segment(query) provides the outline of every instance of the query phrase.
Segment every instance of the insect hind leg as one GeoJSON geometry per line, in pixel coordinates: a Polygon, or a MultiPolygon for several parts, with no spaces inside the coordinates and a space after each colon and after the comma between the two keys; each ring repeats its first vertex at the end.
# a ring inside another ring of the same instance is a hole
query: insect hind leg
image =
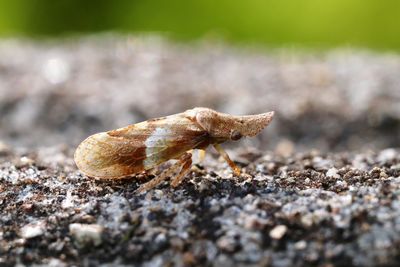
{"type": "Polygon", "coordinates": [[[143,193],[157,186],[167,179],[169,177],[178,170],[181,165],[181,162],[177,162],[169,168],[165,170],[160,174],[153,179],[144,184],[142,184],[136,191],[138,194],[143,193]]]}
{"type": "Polygon", "coordinates": [[[190,171],[192,163],[192,154],[188,153],[186,153],[181,156],[180,161],[182,165],[182,167],[178,175],[172,179],[171,184],[172,187],[177,187],[183,180],[188,172],[190,171]]]}
{"type": "Polygon", "coordinates": [[[164,171],[156,177],[153,179],[142,185],[138,188],[136,192],[140,194],[145,192],[157,186],[167,179],[167,178],[171,177],[172,180],[171,185],[174,187],[178,186],[181,182],[190,169],[192,162],[192,155],[189,153],[185,153],[180,157],[178,162],[177,162],[169,168],[164,171]],[[172,175],[177,172],[177,171],[180,167],[181,169],[179,173],[176,177],[172,178],[172,175]]]}

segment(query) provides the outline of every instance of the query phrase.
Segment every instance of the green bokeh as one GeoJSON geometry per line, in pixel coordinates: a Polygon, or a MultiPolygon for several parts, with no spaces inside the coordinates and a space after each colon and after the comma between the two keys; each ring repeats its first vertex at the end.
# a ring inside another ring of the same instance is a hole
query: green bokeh
{"type": "Polygon", "coordinates": [[[0,0],[0,35],[5,36],[57,36],[70,34],[109,31],[140,33],[145,32],[160,32],[177,39],[188,40],[203,38],[207,36],[217,36],[235,43],[251,43],[269,46],[292,46],[320,48],[343,46],[351,46],[400,51],[400,1],[390,0],[297,0],[250,0],[246,1],[226,0],[212,1],[150,0],[146,1],[122,0],[118,1],[106,0],[89,1],[67,0],[0,0]]]}

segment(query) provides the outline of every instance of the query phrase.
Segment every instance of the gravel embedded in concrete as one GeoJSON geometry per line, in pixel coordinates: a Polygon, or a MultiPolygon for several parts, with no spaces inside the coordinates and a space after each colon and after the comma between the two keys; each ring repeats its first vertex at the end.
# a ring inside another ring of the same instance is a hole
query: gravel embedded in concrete
{"type": "MultiPolygon", "coordinates": [[[[89,265],[110,264],[142,264],[146,266],[163,264],[184,265],[210,265],[223,266],[227,264],[285,266],[320,265],[331,263],[335,265],[374,266],[394,265],[398,262],[400,237],[400,155],[398,150],[385,150],[378,153],[356,154],[323,154],[315,152],[283,157],[266,152],[258,152],[255,161],[241,166],[246,175],[236,178],[213,155],[209,155],[204,163],[196,165],[189,176],[176,191],[165,183],[141,196],[134,193],[140,183],[133,179],[107,182],[94,180],[83,176],[76,170],[71,158],[72,152],[59,147],[51,150],[66,164],[54,166],[45,162],[39,149],[30,153],[29,165],[19,165],[23,156],[15,152],[1,158],[0,171],[0,200],[2,213],[0,225],[0,259],[3,263],[15,264],[49,263],[56,260],[67,265],[84,263],[89,265]],[[337,176],[326,175],[335,166],[337,176]]],[[[250,152],[238,149],[230,152],[235,159],[250,152]]]]}

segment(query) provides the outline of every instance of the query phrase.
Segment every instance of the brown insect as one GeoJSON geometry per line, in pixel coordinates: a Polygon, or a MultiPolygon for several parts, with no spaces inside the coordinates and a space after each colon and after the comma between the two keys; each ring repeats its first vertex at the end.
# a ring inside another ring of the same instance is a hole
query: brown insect
{"type": "Polygon", "coordinates": [[[212,145],[227,162],[232,169],[235,175],[240,175],[240,170],[229,157],[219,144],[231,140],[237,141],[243,137],[252,137],[256,135],[271,122],[274,112],[270,112],[256,115],[240,116],[233,116],[228,114],[220,113],[208,108],[194,108],[181,113],[142,122],[112,131],[94,134],[83,141],[78,147],[74,156],[75,161],[79,169],[88,176],[109,179],[117,179],[133,175],[153,169],[158,165],[171,159],[178,159],[176,163],[156,177],[141,186],[138,191],[143,192],[155,187],[167,178],[173,176],[171,183],[173,187],[178,186],[189,171],[192,163],[192,155],[189,151],[193,149],[200,149],[204,155],[207,146],[212,145]]]}

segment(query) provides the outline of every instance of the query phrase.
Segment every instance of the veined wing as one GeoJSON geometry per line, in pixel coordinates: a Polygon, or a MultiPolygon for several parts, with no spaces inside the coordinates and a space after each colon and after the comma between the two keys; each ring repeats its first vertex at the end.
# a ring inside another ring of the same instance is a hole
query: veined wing
{"type": "Polygon", "coordinates": [[[89,137],[80,144],[75,153],[75,161],[80,170],[89,176],[104,178],[122,178],[146,170],[150,169],[168,160],[178,157],[186,151],[196,147],[207,140],[207,133],[191,121],[180,114],[175,115],[153,120],[147,121],[111,131],[96,134],[89,137]]]}

